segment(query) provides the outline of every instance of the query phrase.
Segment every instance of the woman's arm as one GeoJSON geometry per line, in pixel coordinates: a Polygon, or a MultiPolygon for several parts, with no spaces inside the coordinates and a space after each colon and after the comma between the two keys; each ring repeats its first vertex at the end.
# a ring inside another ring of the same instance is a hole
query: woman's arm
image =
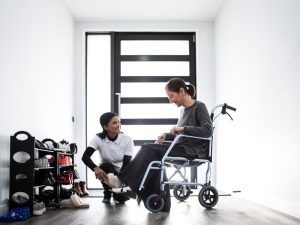
{"type": "Polygon", "coordinates": [[[95,149],[91,147],[87,147],[87,148],[83,154],[82,159],[82,160],[86,166],[88,166],[91,170],[95,172],[95,174],[96,178],[101,180],[106,179],[107,175],[104,171],[100,168],[92,161],[91,157],[95,151],[95,149]]]}
{"type": "Polygon", "coordinates": [[[87,147],[87,149],[85,151],[82,156],[82,160],[86,166],[88,166],[93,172],[94,170],[94,168],[98,166],[92,161],[91,157],[95,151],[95,149],[91,147],[87,147]]]}

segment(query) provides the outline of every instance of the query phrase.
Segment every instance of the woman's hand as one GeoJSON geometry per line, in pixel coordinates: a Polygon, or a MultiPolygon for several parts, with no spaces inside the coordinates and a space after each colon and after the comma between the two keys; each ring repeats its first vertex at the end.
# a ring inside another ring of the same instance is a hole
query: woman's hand
{"type": "Polygon", "coordinates": [[[107,175],[101,168],[97,167],[95,167],[94,170],[96,179],[98,179],[102,181],[102,180],[106,180],[107,179],[107,175]]]}
{"type": "Polygon", "coordinates": [[[175,135],[182,133],[184,129],[184,127],[179,127],[177,126],[176,128],[176,126],[172,128],[171,131],[172,134],[175,135]]]}
{"type": "Polygon", "coordinates": [[[160,144],[161,144],[165,141],[166,135],[164,132],[163,134],[159,135],[155,143],[160,144]]]}

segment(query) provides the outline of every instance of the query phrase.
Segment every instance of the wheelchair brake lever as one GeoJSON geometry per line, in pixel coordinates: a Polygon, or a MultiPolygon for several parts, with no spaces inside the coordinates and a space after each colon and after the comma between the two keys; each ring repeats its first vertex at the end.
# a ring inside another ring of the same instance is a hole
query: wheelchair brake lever
{"type": "Polygon", "coordinates": [[[233,122],[233,119],[231,115],[227,112],[226,113],[231,119],[233,122]]]}

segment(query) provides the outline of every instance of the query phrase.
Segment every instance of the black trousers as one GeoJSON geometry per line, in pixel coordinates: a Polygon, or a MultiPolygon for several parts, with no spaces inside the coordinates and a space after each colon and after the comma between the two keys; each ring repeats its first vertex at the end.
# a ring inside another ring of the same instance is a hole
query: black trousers
{"type": "MultiPolygon", "coordinates": [[[[101,182],[104,189],[104,198],[111,198],[112,193],[113,194],[113,198],[120,203],[124,203],[125,201],[129,200],[129,198],[123,195],[121,195],[111,192],[111,187],[106,184],[103,182],[101,182]]],[[[108,174],[109,173],[113,173],[114,175],[118,175],[118,173],[115,169],[113,165],[109,163],[102,163],[104,164],[100,164],[100,166],[99,166],[102,170],[108,174]]]]}
{"type": "MultiPolygon", "coordinates": [[[[160,170],[152,170],[148,175],[145,184],[144,183],[145,188],[140,191],[139,190],[140,185],[148,166],[150,162],[155,161],[160,161],[166,152],[170,145],[171,144],[161,144],[146,143],[148,144],[143,144],[137,154],[131,162],[120,172],[118,176],[121,181],[127,185],[144,201],[146,200],[149,195],[154,194],[160,194],[160,170]]],[[[165,185],[165,195],[164,197],[165,205],[162,211],[170,211],[171,205],[170,194],[170,190],[169,185],[165,185]]],[[[191,156],[186,154],[183,146],[179,145],[175,145],[170,155],[175,156],[191,156]]],[[[166,172],[164,175],[164,179],[166,179],[166,172]]]]}

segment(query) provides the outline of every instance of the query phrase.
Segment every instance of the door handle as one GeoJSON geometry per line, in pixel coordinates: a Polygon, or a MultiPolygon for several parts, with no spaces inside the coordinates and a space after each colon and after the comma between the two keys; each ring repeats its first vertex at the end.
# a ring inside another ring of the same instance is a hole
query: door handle
{"type": "Polygon", "coordinates": [[[118,114],[121,119],[121,93],[116,93],[114,94],[118,96],[117,100],[118,102],[118,114]]]}

